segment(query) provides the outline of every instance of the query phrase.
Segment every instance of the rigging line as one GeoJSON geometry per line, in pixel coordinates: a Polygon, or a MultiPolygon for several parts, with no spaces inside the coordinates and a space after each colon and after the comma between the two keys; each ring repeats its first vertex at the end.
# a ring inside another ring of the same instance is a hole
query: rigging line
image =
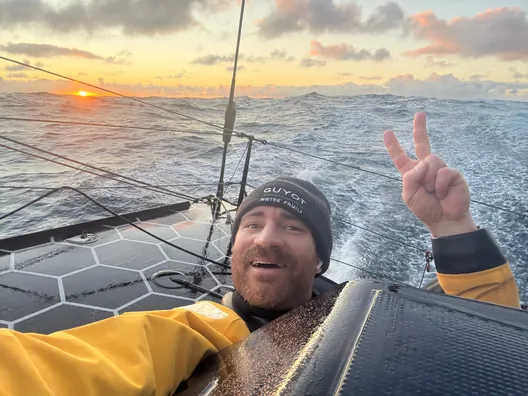
{"type": "Polygon", "coordinates": [[[41,200],[52,194],[61,190],[71,190],[80,194],[90,201],[111,214],[150,236],[170,246],[182,251],[195,257],[226,268],[230,268],[230,266],[199,255],[159,237],[140,227],[131,221],[130,221],[99,202],[85,193],[73,187],[67,186],[62,186],[50,191],[9,213],[0,217],[0,221],[41,200]]]}
{"type": "Polygon", "coordinates": [[[334,216],[333,219],[343,223],[343,224],[347,224],[363,230],[379,236],[384,238],[401,244],[412,248],[418,250],[423,251],[424,249],[414,245],[386,235],[371,230],[367,228],[341,219],[334,216]]]}
{"type": "MultiPolygon", "coordinates": [[[[266,144],[275,147],[294,152],[310,157],[342,166],[373,174],[389,179],[396,181],[402,182],[402,179],[383,174],[378,172],[362,168],[358,166],[343,163],[327,158],[322,157],[295,149],[272,142],[266,142],[266,144]]],[[[514,214],[518,216],[528,218],[528,213],[517,212],[509,209],[492,204],[485,203],[474,199],[470,199],[470,203],[471,202],[496,209],[514,214]]]]}
{"type": "Polygon", "coordinates": [[[46,119],[33,119],[13,117],[8,117],[0,116],[0,120],[13,121],[35,122],[42,123],[52,123],[56,124],[77,125],[100,127],[111,128],[117,128],[138,130],[155,131],[164,132],[183,133],[201,135],[212,135],[221,136],[224,135],[220,132],[194,131],[192,132],[181,131],[169,128],[150,127],[130,126],[113,124],[99,123],[95,123],[75,121],[54,120],[46,119]]]}
{"type": "Polygon", "coordinates": [[[383,274],[365,269],[343,261],[333,258],[331,258],[331,260],[356,269],[365,272],[383,279],[387,279],[394,283],[398,283],[403,285],[407,285],[405,283],[397,281],[395,281],[391,279],[387,276],[383,274]]]}
{"type": "Polygon", "coordinates": [[[475,200],[471,199],[473,200],[470,201],[484,206],[493,208],[508,212],[522,217],[527,217],[528,219],[528,213],[525,214],[525,213],[513,211],[512,210],[496,206],[492,204],[490,204],[475,200]]]}
{"type": "Polygon", "coordinates": [[[0,221],[1,221],[8,217],[13,215],[18,212],[47,197],[53,194],[57,191],[61,189],[60,187],[47,192],[39,197],[14,210],[4,215],[0,216],[0,221]]]}
{"type": "Polygon", "coordinates": [[[49,71],[26,63],[20,62],[10,58],[0,56],[1,59],[27,67],[49,74],[75,82],[106,92],[152,107],[159,109],[163,111],[178,115],[185,118],[222,130],[222,131],[227,130],[233,133],[235,136],[243,138],[252,138],[256,141],[259,141],[265,144],[265,140],[256,139],[246,133],[234,131],[234,130],[225,128],[222,126],[199,119],[174,110],[168,109],[136,98],[121,94],[117,92],[84,82],[73,78],[49,71]]]}
{"type": "MultiPolygon", "coordinates": [[[[46,150],[40,149],[34,146],[0,135],[0,139],[7,140],[35,150],[41,152],[63,159],[76,163],[83,166],[87,167],[118,177],[137,183],[141,184],[145,186],[153,187],[154,185],[131,178],[100,168],[78,161],[69,158],[46,150]]],[[[157,188],[160,190],[153,190],[160,192],[160,191],[169,193],[184,199],[193,201],[197,199],[186,194],[176,192],[168,189],[162,188],[157,188]]],[[[56,162],[55,161],[41,157],[49,161],[56,162]]],[[[65,164],[59,163],[59,164],[67,166],[65,164]]],[[[82,171],[87,171],[82,169],[78,169],[82,171]]]]}
{"type": "MultiPolygon", "coordinates": [[[[139,185],[136,185],[126,181],[117,179],[107,175],[101,174],[85,169],[81,168],[71,165],[62,163],[58,161],[48,158],[32,153],[12,147],[5,145],[0,143],[0,147],[3,147],[13,151],[19,152],[27,155],[41,159],[67,167],[74,169],[97,176],[105,178],[130,185],[137,188],[141,188],[145,189],[150,190],[157,193],[162,194],[172,195],[177,197],[187,199],[187,198],[180,196],[177,192],[175,194],[157,190],[152,188],[139,185]]],[[[195,201],[195,198],[191,198],[191,201],[195,201]]]]}
{"type": "Polygon", "coordinates": [[[229,182],[225,183],[223,183],[227,186],[225,190],[224,189],[224,194],[226,194],[228,189],[231,184],[234,184],[232,181],[241,163],[241,162],[247,152],[248,146],[247,144],[246,146],[233,173],[231,177],[229,182]]]}
{"type": "MultiPolygon", "coordinates": [[[[82,186],[75,187],[81,190],[95,190],[118,189],[143,188],[143,186],[137,186],[133,185],[131,186],[110,186],[80,187],[82,186]]],[[[189,183],[187,184],[173,184],[157,185],[153,186],[157,188],[164,187],[186,187],[215,186],[219,183],[189,183]]],[[[24,186],[0,185],[0,189],[17,189],[40,190],[51,190],[57,187],[54,187],[24,186]]],[[[225,185],[234,185],[239,184],[242,182],[226,182],[225,185]]]]}
{"type": "Polygon", "coordinates": [[[290,151],[310,157],[325,161],[336,164],[342,166],[365,172],[370,173],[389,179],[397,181],[401,181],[401,179],[399,178],[387,175],[374,171],[365,169],[358,166],[343,163],[327,158],[322,157],[295,149],[276,143],[268,141],[266,144],[271,146],[290,151]]]}
{"type": "MultiPolygon", "coordinates": [[[[229,182],[225,183],[220,183],[220,185],[224,184],[226,187],[223,193],[223,195],[225,195],[230,185],[235,184],[232,181],[235,175],[248,148],[248,145],[246,145],[245,149],[241,156],[237,165],[234,172],[233,173],[229,182]]],[[[224,203],[224,201],[228,202],[229,203],[236,208],[237,205],[235,205],[228,201],[223,198],[221,199],[214,195],[214,199],[218,200],[222,206],[224,208],[227,220],[232,226],[233,222],[233,221],[229,211],[224,203]]]]}

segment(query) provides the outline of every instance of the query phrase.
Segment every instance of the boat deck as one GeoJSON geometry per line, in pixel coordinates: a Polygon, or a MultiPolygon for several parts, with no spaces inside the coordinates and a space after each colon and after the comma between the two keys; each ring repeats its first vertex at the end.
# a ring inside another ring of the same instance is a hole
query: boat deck
{"type": "MultiPolygon", "coordinates": [[[[205,299],[219,302],[219,299],[201,290],[193,290],[170,281],[168,277],[151,279],[152,275],[163,270],[180,271],[188,277],[177,275],[180,279],[185,279],[206,289],[223,294],[232,289],[230,270],[183,252],[150,236],[117,218],[110,218],[88,223],[7,239],[0,241],[0,327],[6,327],[25,332],[48,333],[85,324],[131,311],[169,309],[205,299]],[[96,241],[85,243],[90,238],[78,239],[84,231],[94,234],[96,241]]],[[[153,234],[176,245],[213,260],[224,262],[230,241],[230,226],[224,217],[213,222],[210,206],[203,204],[178,204],[164,210],[145,211],[126,216],[129,220],[153,234]]]]}

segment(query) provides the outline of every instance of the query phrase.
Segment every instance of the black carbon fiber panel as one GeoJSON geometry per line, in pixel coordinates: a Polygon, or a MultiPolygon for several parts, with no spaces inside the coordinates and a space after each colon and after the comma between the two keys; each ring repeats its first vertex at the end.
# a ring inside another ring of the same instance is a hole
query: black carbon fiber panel
{"type": "Polygon", "coordinates": [[[378,395],[496,395],[503,394],[526,395],[528,391],[528,378],[525,371],[528,366],[528,331],[479,316],[404,298],[395,293],[383,292],[377,295],[371,312],[359,339],[339,394],[378,395]]]}

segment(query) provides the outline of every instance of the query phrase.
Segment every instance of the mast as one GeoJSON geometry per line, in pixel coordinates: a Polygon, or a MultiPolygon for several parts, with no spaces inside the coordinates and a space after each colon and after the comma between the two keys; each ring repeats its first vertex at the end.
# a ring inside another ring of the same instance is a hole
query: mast
{"type": "Polygon", "coordinates": [[[223,138],[224,145],[220,175],[217,190],[216,197],[218,198],[215,202],[213,211],[215,219],[221,211],[221,203],[224,193],[224,179],[225,167],[228,145],[231,141],[231,140],[236,118],[236,109],[234,101],[235,88],[236,84],[236,77],[242,28],[245,5],[245,0],[242,0],[238,32],[234,62],[233,73],[230,92],[229,99],[225,115],[223,138]]]}

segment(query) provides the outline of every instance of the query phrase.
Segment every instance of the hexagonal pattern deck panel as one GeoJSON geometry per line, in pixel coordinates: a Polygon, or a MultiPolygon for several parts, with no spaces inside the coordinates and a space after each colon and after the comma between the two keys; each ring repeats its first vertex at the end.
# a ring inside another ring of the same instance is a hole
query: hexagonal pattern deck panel
{"type": "Polygon", "coordinates": [[[15,269],[26,272],[39,273],[58,276],[67,274],[82,269],[90,267],[96,264],[91,250],[87,248],[64,244],[53,243],[45,246],[33,248],[23,251],[15,253],[15,269]]]}
{"type": "Polygon", "coordinates": [[[30,243],[21,248],[2,245],[0,251],[0,328],[7,327],[26,332],[48,333],[83,325],[127,312],[166,309],[171,309],[205,299],[220,302],[219,298],[209,291],[222,294],[232,289],[230,270],[209,261],[224,263],[230,240],[230,226],[224,217],[213,221],[209,205],[196,204],[181,212],[168,209],[161,215],[142,218],[142,212],[138,213],[133,223],[162,239],[208,259],[197,258],[155,238],[128,224],[117,224],[108,219],[108,224],[93,230],[89,225],[75,236],[52,235],[53,229],[47,241],[30,243]],[[171,278],[188,280],[200,288],[185,286],[172,282],[171,278]],[[152,276],[162,271],[175,271],[153,281],[152,276]]]}
{"type": "Polygon", "coordinates": [[[35,274],[30,274],[19,272],[8,272],[0,276],[0,320],[5,321],[15,321],[49,308],[53,306],[61,301],[58,280],[52,277],[42,276],[35,274]]]}

